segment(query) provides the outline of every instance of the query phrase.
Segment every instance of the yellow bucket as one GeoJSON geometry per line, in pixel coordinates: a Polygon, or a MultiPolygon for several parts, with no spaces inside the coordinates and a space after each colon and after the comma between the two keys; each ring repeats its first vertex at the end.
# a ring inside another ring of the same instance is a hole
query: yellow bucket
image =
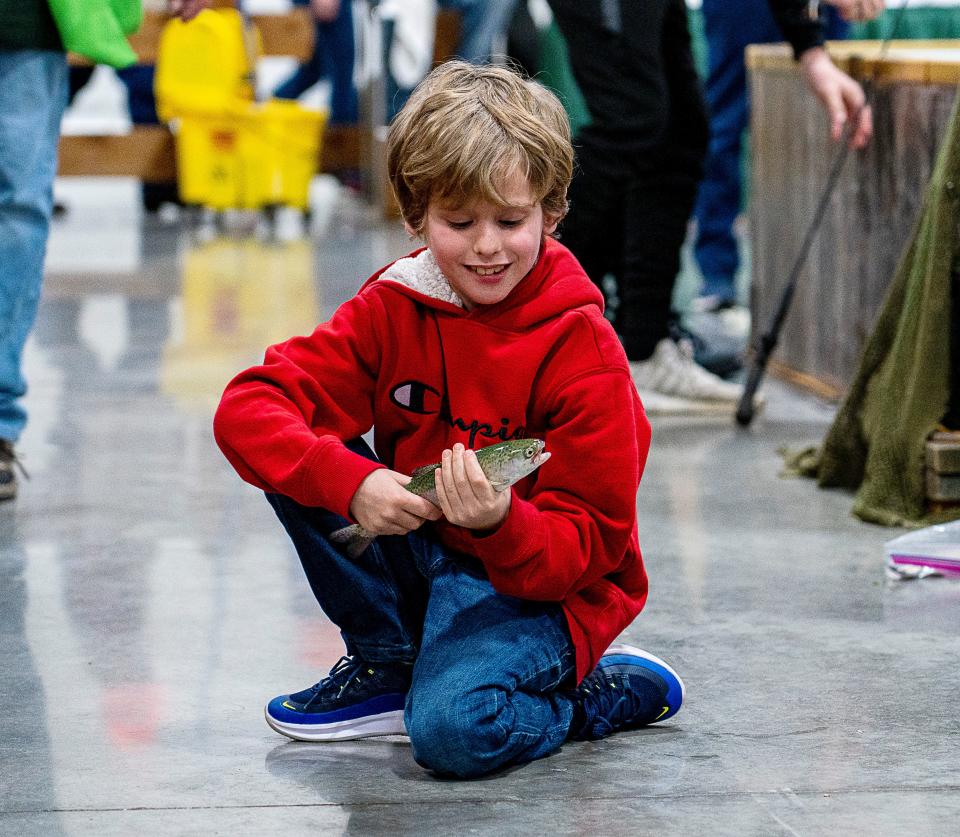
{"type": "Polygon", "coordinates": [[[215,209],[252,209],[281,204],[307,210],[310,179],[316,174],[326,113],[306,109],[294,101],[275,100],[260,104],[253,102],[253,62],[260,51],[257,33],[245,24],[236,9],[223,8],[205,11],[188,24],[173,19],[165,27],[160,40],[155,87],[160,118],[175,123],[178,183],[183,201],[215,209]]]}
{"type": "Polygon", "coordinates": [[[322,136],[327,116],[327,112],[307,109],[293,101],[275,99],[267,102],[258,108],[257,130],[262,131],[260,137],[271,160],[266,177],[270,182],[264,184],[265,202],[282,204],[306,210],[309,204],[309,186],[318,169],[322,136]]]}
{"type": "Polygon", "coordinates": [[[254,27],[246,25],[237,9],[219,8],[214,10],[205,10],[187,24],[175,19],[165,25],[159,41],[155,85],[158,115],[165,122],[187,113],[228,111],[238,101],[252,101],[254,97],[254,64],[261,51],[259,34],[254,27]]]}
{"type": "Polygon", "coordinates": [[[249,148],[249,132],[244,130],[248,105],[242,108],[236,105],[229,115],[198,113],[184,115],[180,118],[176,133],[177,177],[180,196],[185,203],[199,205],[218,210],[237,208],[260,208],[259,196],[250,161],[256,157],[256,151],[249,148]]]}
{"type": "Polygon", "coordinates": [[[275,205],[285,205],[305,210],[309,207],[309,185],[318,168],[322,133],[327,113],[307,109],[294,102],[271,101],[261,105],[243,102],[235,104],[224,114],[191,113],[181,116],[176,136],[178,181],[182,199],[189,204],[196,204],[219,210],[230,209],[255,209],[275,205]]]}

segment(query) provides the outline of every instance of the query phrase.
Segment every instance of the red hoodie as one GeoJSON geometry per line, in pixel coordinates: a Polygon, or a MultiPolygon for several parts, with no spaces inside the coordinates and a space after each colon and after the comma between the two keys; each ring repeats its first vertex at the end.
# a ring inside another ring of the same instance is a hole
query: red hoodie
{"type": "Polygon", "coordinates": [[[465,311],[440,275],[441,291],[403,278],[427,258],[438,276],[431,254],[420,251],[381,270],[309,336],[295,338],[267,349],[264,363],[241,373],[228,384],[215,417],[215,434],[222,451],[243,479],[266,491],[287,495],[302,505],[322,507],[348,518],[350,502],[363,479],[379,466],[409,474],[418,466],[439,461],[442,451],[458,442],[475,449],[509,438],[543,438],[552,459],[514,487],[510,511],[498,530],[482,537],[444,521],[429,525],[445,545],[481,559],[496,591],[519,598],[562,603],[576,651],[578,681],[588,674],[609,644],[637,616],[646,599],[647,581],[637,537],[636,495],[649,446],[650,428],[629,374],[626,357],[612,328],[602,315],[602,296],[564,245],[548,238],[533,269],[502,302],[465,311]],[[342,441],[361,436],[373,427],[378,464],[347,450],[342,441]]]}

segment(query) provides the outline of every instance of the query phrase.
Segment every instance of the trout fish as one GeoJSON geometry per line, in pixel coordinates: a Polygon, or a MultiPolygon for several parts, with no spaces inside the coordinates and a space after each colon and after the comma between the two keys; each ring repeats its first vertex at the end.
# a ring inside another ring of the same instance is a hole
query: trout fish
{"type": "MultiPolygon", "coordinates": [[[[545,442],[537,439],[517,439],[485,447],[475,451],[480,467],[496,491],[507,491],[512,485],[531,473],[548,460],[552,454],[545,451],[545,442]]],[[[347,555],[353,559],[363,553],[375,538],[359,524],[354,524],[332,532],[330,536],[332,542],[344,546],[347,555]]],[[[417,468],[411,475],[411,481],[405,486],[407,490],[439,506],[436,490],[435,473],[441,464],[436,463],[417,468]]]]}

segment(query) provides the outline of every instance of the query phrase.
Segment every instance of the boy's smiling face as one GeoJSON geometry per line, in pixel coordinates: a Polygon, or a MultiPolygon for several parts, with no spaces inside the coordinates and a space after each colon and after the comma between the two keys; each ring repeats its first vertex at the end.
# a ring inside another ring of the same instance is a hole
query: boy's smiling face
{"type": "Polygon", "coordinates": [[[425,216],[423,235],[440,269],[468,311],[478,306],[495,304],[505,299],[533,267],[536,262],[544,235],[553,232],[558,223],[544,217],[541,205],[535,199],[525,178],[515,175],[501,185],[500,191],[508,205],[502,206],[482,198],[455,205],[430,199],[425,216]]]}

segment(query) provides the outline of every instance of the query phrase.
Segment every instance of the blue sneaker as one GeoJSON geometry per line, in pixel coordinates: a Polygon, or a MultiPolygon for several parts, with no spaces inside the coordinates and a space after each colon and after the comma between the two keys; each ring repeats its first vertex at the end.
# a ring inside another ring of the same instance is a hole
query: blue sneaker
{"type": "Polygon", "coordinates": [[[601,658],[596,668],[573,693],[574,713],[568,738],[576,740],[593,740],[602,738],[616,731],[644,726],[670,718],[680,709],[685,695],[685,687],[676,672],[662,660],[640,649],[626,645],[610,646],[601,658]]]}
{"type": "Polygon", "coordinates": [[[308,741],[347,740],[379,735],[406,734],[403,717],[406,694],[409,688],[412,666],[403,664],[388,666],[366,663],[358,658],[342,657],[334,666],[327,677],[308,689],[293,694],[277,696],[264,707],[267,724],[276,731],[295,740],[308,741]]]}

